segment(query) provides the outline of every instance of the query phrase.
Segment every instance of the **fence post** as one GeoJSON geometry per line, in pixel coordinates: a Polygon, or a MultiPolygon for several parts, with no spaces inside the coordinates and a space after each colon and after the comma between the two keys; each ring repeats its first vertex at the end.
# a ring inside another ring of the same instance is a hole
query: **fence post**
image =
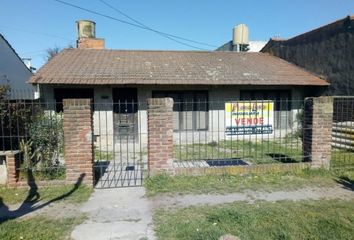
{"type": "Polygon", "coordinates": [[[6,158],[7,176],[7,186],[11,187],[15,187],[17,186],[18,178],[18,170],[17,170],[19,166],[19,151],[8,151],[4,154],[6,154],[6,158]]]}
{"type": "Polygon", "coordinates": [[[63,99],[64,115],[63,121],[64,135],[64,152],[66,168],[66,182],[71,183],[75,183],[83,176],[82,183],[93,187],[93,148],[92,131],[93,125],[91,105],[91,99],[63,99]]]}
{"type": "Polygon", "coordinates": [[[329,169],[330,165],[331,153],[331,144],[332,140],[331,137],[332,133],[333,113],[333,97],[318,97],[314,98],[306,98],[305,101],[304,116],[303,135],[303,145],[304,161],[311,161],[311,166],[314,168],[321,168],[329,169]]]}
{"type": "Polygon", "coordinates": [[[148,165],[149,175],[154,175],[160,173],[166,173],[173,174],[172,158],[173,158],[173,98],[149,98],[148,101],[148,165]]]}

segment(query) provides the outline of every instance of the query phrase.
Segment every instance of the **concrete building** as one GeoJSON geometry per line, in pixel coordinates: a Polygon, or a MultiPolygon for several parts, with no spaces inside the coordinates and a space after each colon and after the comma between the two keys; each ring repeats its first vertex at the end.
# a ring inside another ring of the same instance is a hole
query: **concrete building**
{"type": "MultiPolygon", "coordinates": [[[[248,49],[250,49],[246,52],[260,52],[262,49],[267,43],[266,41],[249,41],[248,45],[248,49]]],[[[236,51],[235,45],[234,45],[232,40],[231,40],[215,50],[216,51],[236,51]]]]}
{"type": "Polygon", "coordinates": [[[30,70],[24,63],[6,39],[0,33],[0,85],[9,85],[11,89],[11,93],[10,95],[11,99],[33,99],[33,85],[26,83],[33,74],[30,70]]]}
{"type": "Polygon", "coordinates": [[[354,16],[347,16],[347,17],[289,39],[271,39],[261,51],[281,58],[307,70],[316,75],[326,80],[330,83],[330,87],[326,93],[330,95],[354,95],[354,16]]]}

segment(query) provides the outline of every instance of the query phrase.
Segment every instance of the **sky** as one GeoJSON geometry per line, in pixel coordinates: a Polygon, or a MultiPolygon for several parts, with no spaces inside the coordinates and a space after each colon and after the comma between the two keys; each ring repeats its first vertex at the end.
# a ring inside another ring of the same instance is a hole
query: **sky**
{"type": "Polygon", "coordinates": [[[289,38],[340,19],[350,15],[354,15],[354,0],[250,0],[244,1],[232,0],[104,0],[104,1],[147,26],[156,30],[192,40],[209,44],[203,45],[191,42],[183,42],[191,46],[187,46],[163,37],[157,33],[125,24],[111,18],[132,22],[131,20],[105,5],[99,0],[60,0],[109,16],[108,18],[65,5],[54,0],[0,0],[0,32],[9,42],[21,58],[32,58],[32,65],[38,69],[45,63],[46,49],[56,47],[64,48],[70,44],[74,46],[77,36],[75,21],[82,19],[88,19],[96,22],[96,37],[105,39],[106,48],[111,49],[181,50],[196,50],[201,49],[212,50],[232,39],[232,27],[243,22],[249,27],[251,41],[267,41],[272,37],[289,38]]]}

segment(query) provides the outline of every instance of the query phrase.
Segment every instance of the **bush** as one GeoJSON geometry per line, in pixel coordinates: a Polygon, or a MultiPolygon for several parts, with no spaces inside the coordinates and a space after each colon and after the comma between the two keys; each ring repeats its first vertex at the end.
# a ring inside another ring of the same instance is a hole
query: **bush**
{"type": "Polygon", "coordinates": [[[40,161],[41,165],[45,167],[49,167],[57,165],[59,162],[59,157],[62,152],[63,154],[63,140],[64,136],[62,118],[60,114],[54,113],[42,113],[29,125],[29,134],[30,138],[33,143],[33,148],[41,152],[40,161]]]}

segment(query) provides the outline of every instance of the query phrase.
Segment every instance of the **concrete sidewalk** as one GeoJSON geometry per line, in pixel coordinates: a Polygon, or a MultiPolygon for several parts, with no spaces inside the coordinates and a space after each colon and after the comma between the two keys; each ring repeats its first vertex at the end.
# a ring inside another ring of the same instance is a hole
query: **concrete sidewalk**
{"type": "Polygon", "coordinates": [[[88,201],[79,209],[89,217],[83,224],[76,226],[71,235],[72,238],[76,240],[97,240],[120,239],[134,240],[145,239],[151,240],[155,239],[152,224],[153,209],[148,199],[144,197],[145,193],[145,189],[142,187],[131,187],[127,188],[103,189],[96,189],[88,201]]]}

